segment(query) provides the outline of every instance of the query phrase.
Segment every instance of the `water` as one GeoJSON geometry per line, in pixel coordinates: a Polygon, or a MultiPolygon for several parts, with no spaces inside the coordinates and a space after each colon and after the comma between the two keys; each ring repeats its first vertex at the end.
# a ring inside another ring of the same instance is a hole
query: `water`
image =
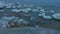
{"type": "Polygon", "coordinates": [[[46,4],[51,5],[60,6],[60,0],[0,0],[3,1],[15,2],[13,1],[18,2],[25,4],[38,4],[41,5],[39,4],[46,5],[46,4]]]}

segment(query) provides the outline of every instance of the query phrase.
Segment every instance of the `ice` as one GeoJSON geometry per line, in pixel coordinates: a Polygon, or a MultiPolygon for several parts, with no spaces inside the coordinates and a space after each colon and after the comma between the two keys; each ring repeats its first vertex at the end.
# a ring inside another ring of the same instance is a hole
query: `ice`
{"type": "Polygon", "coordinates": [[[37,25],[34,26],[37,28],[39,28],[39,26],[37,25]]]}
{"type": "Polygon", "coordinates": [[[13,12],[17,13],[21,11],[17,9],[12,9],[12,13],[13,12]]]}
{"type": "Polygon", "coordinates": [[[60,20],[60,13],[54,13],[53,16],[53,18],[58,19],[60,20]]]}
{"type": "Polygon", "coordinates": [[[12,8],[13,3],[6,3],[5,7],[6,5],[6,8],[12,8]]]}
{"type": "Polygon", "coordinates": [[[51,13],[55,13],[56,12],[52,10],[48,11],[51,13]]]}
{"type": "Polygon", "coordinates": [[[23,24],[29,24],[29,22],[27,21],[23,21],[23,24]]]}
{"type": "Polygon", "coordinates": [[[5,24],[1,26],[3,27],[1,28],[7,28],[7,25],[5,24]]]}
{"type": "Polygon", "coordinates": [[[44,19],[52,19],[52,17],[50,16],[43,16],[44,19]]]}
{"type": "Polygon", "coordinates": [[[12,12],[16,12],[17,10],[18,9],[13,9],[12,12]]]}
{"type": "Polygon", "coordinates": [[[16,6],[14,5],[11,7],[14,9],[16,9],[16,6]]]}
{"type": "Polygon", "coordinates": [[[33,9],[29,8],[26,8],[26,10],[31,11],[33,9]]]}
{"type": "Polygon", "coordinates": [[[0,12],[4,12],[6,10],[3,9],[1,10],[0,11],[0,12]]]}
{"type": "Polygon", "coordinates": [[[17,23],[22,24],[29,24],[29,22],[23,19],[18,19],[17,23]]]}
{"type": "Polygon", "coordinates": [[[0,1],[0,8],[3,8],[5,5],[5,3],[0,1]]]}
{"type": "Polygon", "coordinates": [[[7,27],[9,22],[10,23],[14,24],[13,23],[13,21],[14,19],[16,23],[16,20],[19,18],[14,16],[10,17],[5,16],[0,19],[0,23],[2,24],[2,28],[5,27],[7,27]],[[12,21],[12,22],[11,22],[11,21],[12,21]]]}
{"type": "Polygon", "coordinates": [[[39,10],[44,12],[46,10],[43,9],[39,10]]]}
{"type": "Polygon", "coordinates": [[[44,13],[40,14],[37,15],[41,17],[42,17],[46,14],[44,13]]]}
{"type": "Polygon", "coordinates": [[[22,7],[22,6],[23,5],[19,5],[15,7],[18,9],[22,7]]]}
{"type": "Polygon", "coordinates": [[[38,10],[37,9],[33,9],[32,12],[38,12],[38,10]]]}

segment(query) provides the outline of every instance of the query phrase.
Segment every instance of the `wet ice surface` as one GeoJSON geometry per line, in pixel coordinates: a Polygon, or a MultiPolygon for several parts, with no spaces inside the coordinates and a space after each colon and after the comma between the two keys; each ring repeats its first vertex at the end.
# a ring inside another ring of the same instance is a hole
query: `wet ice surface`
{"type": "Polygon", "coordinates": [[[58,11],[59,12],[57,8],[55,9],[50,7],[50,8],[45,7],[41,6],[33,5],[22,4],[8,3],[2,3],[1,1],[0,6],[0,21],[1,25],[0,23],[0,28],[7,28],[20,27],[27,27],[28,25],[28,27],[32,26],[33,27],[37,27],[34,25],[39,25],[37,26],[41,27],[39,26],[44,27],[58,29],[60,29],[60,26],[59,28],[60,24],[60,20],[59,22],[60,18],[60,14],[59,16],[60,12],[58,15],[58,11]],[[3,5],[3,6],[2,7],[2,5],[3,5]],[[56,14],[57,14],[57,15],[56,16],[56,14]]]}

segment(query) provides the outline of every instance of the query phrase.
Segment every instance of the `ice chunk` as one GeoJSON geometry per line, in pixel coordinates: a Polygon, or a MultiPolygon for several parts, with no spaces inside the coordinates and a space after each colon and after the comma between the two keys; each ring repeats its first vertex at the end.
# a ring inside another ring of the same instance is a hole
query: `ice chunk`
{"type": "Polygon", "coordinates": [[[26,13],[29,13],[29,11],[25,10],[26,13]]]}
{"type": "Polygon", "coordinates": [[[45,11],[46,10],[42,9],[38,12],[42,14],[43,13],[45,13],[45,11]]]}
{"type": "Polygon", "coordinates": [[[16,9],[16,6],[14,5],[11,7],[14,9],[16,9]]]}
{"type": "Polygon", "coordinates": [[[6,6],[6,8],[12,8],[13,3],[8,3],[4,6],[6,6]]]}
{"type": "Polygon", "coordinates": [[[0,12],[4,12],[6,10],[3,9],[1,10],[0,11],[0,12]]]}
{"type": "Polygon", "coordinates": [[[48,19],[52,19],[52,17],[50,16],[43,16],[43,18],[48,19]]]}
{"type": "Polygon", "coordinates": [[[3,27],[1,28],[7,28],[7,25],[5,24],[1,26],[3,27]]]}
{"type": "Polygon", "coordinates": [[[29,24],[29,22],[27,21],[23,21],[24,24],[29,24]]]}
{"type": "Polygon", "coordinates": [[[17,9],[13,9],[12,12],[16,12],[17,13],[21,11],[17,9]]]}
{"type": "Polygon", "coordinates": [[[26,9],[21,9],[23,12],[28,13],[30,12],[26,9]]]}
{"type": "Polygon", "coordinates": [[[29,22],[23,19],[18,19],[17,23],[20,24],[28,24],[29,22]]]}
{"type": "Polygon", "coordinates": [[[42,17],[46,14],[45,13],[41,13],[43,14],[39,14],[37,15],[42,17]]]}
{"type": "Polygon", "coordinates": [[[37,28],[39,28],[39,26],[37,25],[34,26],[37,28]]]}
{"type": "Polygon", "coordinates": [[[12,12],[16,12],[17,10],[18,9],[13,9],[12,12]]]}
{"type": "Polygon", "coordinates": [[[35,17],[31,17],[30,20],[33,20],[31,21],[35,20],[35,17]]]}
{"type": "Polygon", "coordinates": [[[20,19],[20,21],[23,21],[23,19],[20,19]]]}
{"type": "Polygon", "coordinates": [[[43,8],[41,7],[36,7],[36,9],[40,10],[41,9],[43,8]]]}
{"type": "Polygon", "coordinates": [[[4,8],[5,4],[5,3],[0,1],[0,8],[4,8]]]}
{"type": "Polygon", "coordinates": [[[54,11],[52,10],[48,11],[51,13],[54,13],[54,11]]]}
{"type": "Polygon", "coordinates": [[[17,9],[22,7],[22,5],[19,5],[15,7],[17,8],[17,9]]]}
{"type": "Polygon", "coordinates": [[[56,13],[52,15],[54,17],[52,18],[59,19],[60,21],[60,13],[56,13]]]}
{"type": "Polygon", "coordinates": [[[26,10],[31,11],[31,8],[26,8],[26,10]]]}
{"type": "Polygon", "coordinates": [[[40,10],[34,9],[33,8],[32,12],[38,12],[40,10]]]}
{"type": "Polygon", "coordinates": [[[23,19],[18,19],[17,23],[20,24],[21,24],[22,21],[23,23],[23,19]]]}
{"type": "Polygon", "coordinates": [[[13,16],[9,17],[5,16],[1,18],[0,21],[1,24],[0,25],[2,25],[2,28],[5,27],[9,26],[8,23],[12,25],[13,25],[13,22],[18,22],[18,19],[20,18],[13,16]]]}
{"type": "Polygon", "coordinates": [[[39,10],[42,11],[46,11],[43,9],[39,10]]]}

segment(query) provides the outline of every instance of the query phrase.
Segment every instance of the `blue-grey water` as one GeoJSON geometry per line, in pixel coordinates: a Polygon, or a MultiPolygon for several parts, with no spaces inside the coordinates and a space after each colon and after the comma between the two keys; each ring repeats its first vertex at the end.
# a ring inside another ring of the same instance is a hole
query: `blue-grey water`
{"type": "Polygon", "coordinates": [[[15,2],[19,2],[23,4],[33,4],[44,5],[49,5],[60,6],[60,0],[0,0],[0,1],[4,1],[15,2]]]}

